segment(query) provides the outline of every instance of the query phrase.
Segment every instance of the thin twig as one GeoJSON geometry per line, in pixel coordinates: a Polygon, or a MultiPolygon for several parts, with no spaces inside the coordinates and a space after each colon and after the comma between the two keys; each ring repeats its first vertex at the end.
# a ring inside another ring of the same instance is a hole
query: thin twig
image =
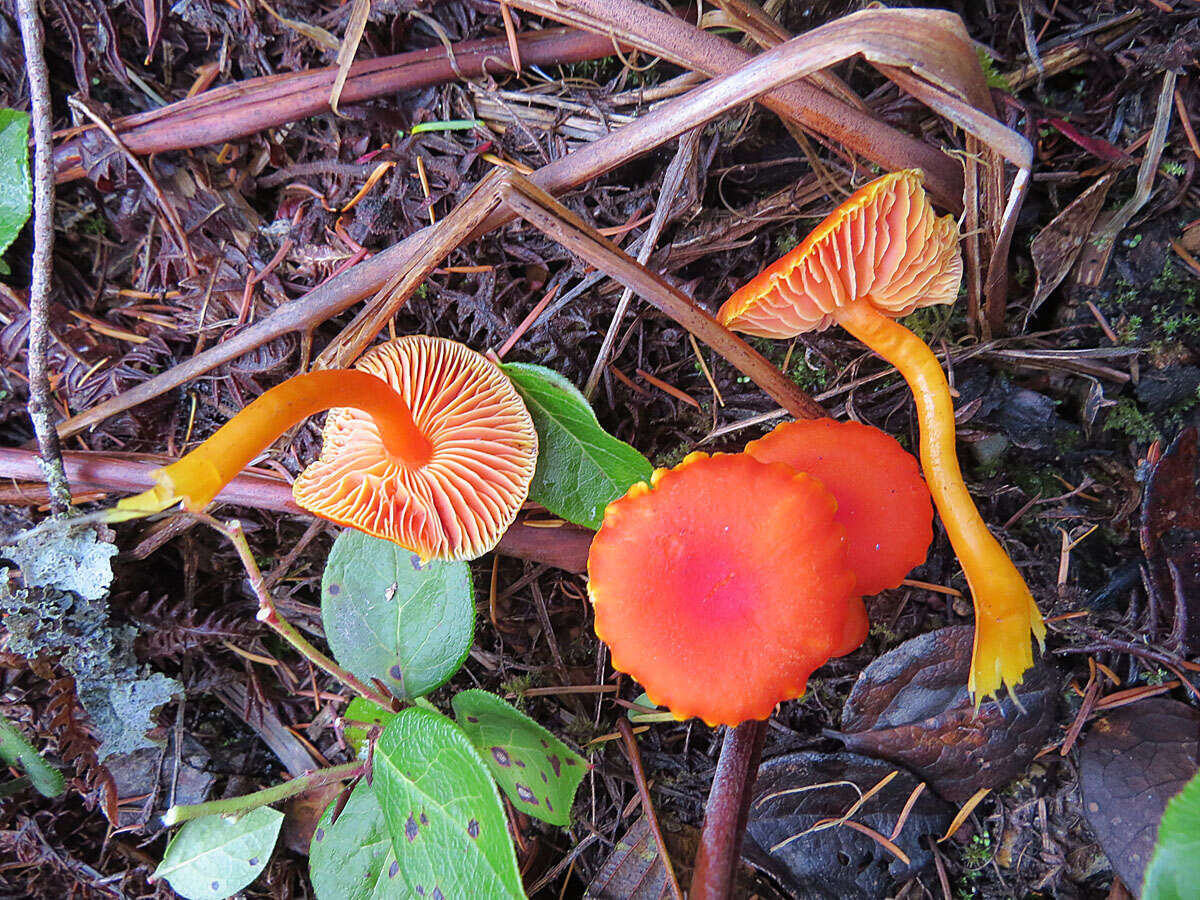
{"type": "Polygon", "coordinates": [[[17,0],[16,7],[24,48],[26,70],[29,77],[34,148],[33,171],[33,247],[29,301],[30,321],[27,360],[30,394],[27,409],[33,423],[45,478],[50,490],[51,512],[60,516],[70,507],[71,495],[63,468],[59,438],[52,416],[55,409],[47,369],[49,338],[48,312],[54,239],[53,222],[55,187],[53,173],[51,103],[48,73],[43,53],[43,33],[35,0],[17,0]]]}
{"type": "Polygon", "coordinates": [[[635,730],[626,716],[622,715],[618,720],[618,728],[628,756],[645,815],[656,844],[673,897],[677,900],[684,900],[684,896],[675,874],[652,802],[635,736],[635,730]]]}
{"type": "Polygon", "coordinates": [[[353,674],[319,651],[301,635],[298,630],[279,614],[246,538],[241,522],[235,520],[225,523],[200,513],[192,513],[192,515],[225,536],[233,545],[245,569],[250,586],[260,604],[256,618],[271,628],[309,661],[337,679],[364,698],[387,708],[392,707],[392,699],[365,684],[353,674]]]}

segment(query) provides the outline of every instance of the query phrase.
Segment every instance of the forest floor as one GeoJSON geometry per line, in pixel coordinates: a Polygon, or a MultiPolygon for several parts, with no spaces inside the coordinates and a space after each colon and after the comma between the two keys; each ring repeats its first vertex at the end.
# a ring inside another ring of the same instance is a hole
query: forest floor
{"type": "MultiPolygon", "coordinates": [[[[1022,768],[991,790],[947,842],[923,841],[925,865],[901,868],[876,847],[861,864],[836,841],[813,845],[784,874],[746,867],[739,892],[766,898],[821,896],[804,867],[829,873],[832,897],[1123,897],[1108,854],[1126,853],[1144,824],[1137,802],[1120,808],[1129,833],[1095,822],[1114,814],[1112,778],[1088,775],[1088,744],[1104,717],[1132,731],[1126,751],[1157,743],[1146,765],[1189,758],[1195,768],[1200,633],[1188,608],[1200,597],[1195,428],[1200,421],[1200,26],[1194,1],[954,4],[986,64],[998,116],[1032,142],[1035,160],[1007,266],[1005,331],[983,338],[965,303],[916,312],[907,323],[946,357],[956,394],[960,459],[983,516],[1019,565],[1050,624],[1028,735],[1006,735],[991,753],[1017,754],[1022,768]],[[1060,219],[1060,241],[1039,258],[1031,248],[1048,224],[1103,180],[1096,212],[1133,198],[1166,72],[1181,74],[1171,95],[1166,143],[1144,203],[1119,235],[1093,286],[1074,271],[1034,309],[1038,282],[1091,232],[1086,215],[1060,219]],[[1030,45],[1054,68],[1028,77],[1030,45]],[[862,874],[881,853],[888,877],[862,874]]],[[[145,155],[145,173],[93,131],[82,140],[82,177],[61,178],[48,354],[57,400],[76,414],[133,388],[289,303],[351,263],[446,216],[496,159],[536,170],[651,108],[642,101],[682,71],[648,55],[530,66],[477,87],[454,81],[344,105],[229,141],[145,155]],[[413,125],[470,120],[475,126],[413,130],[413,125]]],[[[0,801],[0,897],[147,897],[173,895],[149,881],[168,838],[157,817],[170,797],[228,796],[280,781],[290,752],[317,765],[351,758],[334,724],[347,694],[255,621],[256,605],[234,551],[223,537],[193,520],[117,526],[110,621],[132,645],[141,672],[162,672],[185,688],[155,715],[161,746],[98,761],[95,731],[76,702],[74,682],[50,655],[32,663],[7,645],[0,629],[0,711],[70,771],[69,791],[55,801],[25,791],[0,801]]],[[[429,698],[440,708],[457,689],[481,687],[509,698],[593,764],[566,831],[518,816],[518,853],[532,897],[583,896],[638,818],[632,772],[614,724],[641,689],[616,675],[592,632],[584,575],[497,554],[472,564],[478,608],[475,644],[463,669],[429,698]]],[[[662,201],[674,203],[648,265],[713,312],[735,288],[793,245],[850,191],[879,171],[828,138],[801,147],[764,107],[742,107],[702,130],[675,198],[660,197],[674,142],[565,195],[567,205],[626,248],[662,201]]],[[[56,128],[89,124],[79,105],[105,121],[154,109],[200,87],[332,64],[352,4],[55,0],[44,5],[56,128]]],[[[499,349],[551,288],[568,298],[525,328],[505,359],[547,365],[581,388],[590,378],[621,287],[607,278],[572,294],[588,267],[543,234],[517,222],[462,244],[393,319],[394,330],[499,349]]],[[[664,467],[692,452],[736,451],[778,422],[776,402],[667,317],[635,298],[591,399],[601,426],[664,467]]],[[[913,583],[868,599],[872,628],[865,646],[817,671],[805,698],[782,705],[770,723],[764,759],[805,751],[815,772],[845,764],[843,705],[857,676],[873,660],[916,636],[973,621],[959,564],[940,528],[913,583]]],[[[65,441],[65,449],[176,455],[331,342],[350,320],[344,312],[320,324],[307,339],[285,336],[65,441]]],[[[917,439],[914,403],[897,374],[837,328],[790,342],[750,341],[836,418],[854,417],[896,435],[908,449],[917,439]]],[[[721,743],[720,731],[697,722],[658,723],[639,733],[640,753],[676,867],[685,874],[721,743]]],[[[320,579],[337,528],[292,513],[219,508],[218,517],[239,516],[283,613],[319,645],[320,579]]],[[[498,7],[486,0],[374,3],[358,52],[359,60],[505,33],[498,7]]],[[[0,444],[29,447],[25,339],[29,228],[6,255],[14,272],[0,280],[0,444]]],[[[834,69],[878,118],[934,147],[963,148],[962,134],[859,61],[834,69]]],[[[329,796],[294,809],[270,868],[246,896],[309,897],[305,831],[329,796]]],[[[16,15],[0,2],[0,106],[29,108],[16,15]]],[[[290,479],[319,451],[319,419],[258,465],[290,479]]],[[[794,35],[858,8],[843,2],[780,4],[774,15],[794,35]]],[[[44,497],[27,485],[5,491],[2,530],[9,536],[42,517],[44,497]]],[[[957,756],[939,777],[973,785],[983,756],[957,756]]]]}

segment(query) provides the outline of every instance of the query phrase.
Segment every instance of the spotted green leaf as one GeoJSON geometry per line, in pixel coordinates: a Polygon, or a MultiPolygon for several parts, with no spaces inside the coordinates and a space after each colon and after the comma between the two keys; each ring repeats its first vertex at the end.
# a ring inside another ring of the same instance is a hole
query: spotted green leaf
{"type": "Polygon", "coordinates": [[[422,564],[418,556],[397,544],[348,528],[340,534],[331,550],[322,581],[322,618],[328,643],[337,662],[368,683],[375,677],[385,683],[398,698],[411,699],[422,696],[448,680],[463,663],[473,640],[475,610],[469,568],[465,562],[432,561],[422,564]]]}
{"type": "Polygon", "coordinates": [[[336,800],[332,802],[319,822],[310,845],[309,874],[318,900],[406,900],[412,895],[407,885],[399,876],[399,865],[392,847],[385,820],[374,789],[363,780],[356,785],[336,822],[330,820],[336,800]]]}
{"type": "Polygon", "coordinates": [[[404,881],[412,897],[475,898],[479,900],[511,900],[525,897],[499,794],[486,766],[461,730],[443,715],[415,707],[403,710],[385,727],[374,752],[374,785],[398,863],[397,878],[404,881]]]}
{"type": "Polygon", "coordinates": [[[498,784],[518,809],[534,817],[559,826],[570,824],[570,810],[578,786],[588,768],[587,762],[539,724],[495,695],[479,690],[467,690],[456,695],[452,702],[456,719],[491,771],[498,784]]]}
{"type": "Polygon", "coordinates": [[[269,807],[260,807],[252,810],[236,820],[217,815],[203,817],[186,822],[169,844],[153,877],[166,879],[174,891],[189,900],[222,900],[233,895],[251,883],[267,865],[284,818],[283,814],[269,807]]]}
{"type": "Polygon", "coordinates": [[[529,496],[556,515],[571,522],[594,528],[600,527],[606,505],[622,496],[632,484],[650,479],[653,469],[651,463],[635,449],[604,431],[584,396],[566,378],[547,368],[531,364],[511,363],[502,366],[524,400],[538,433],[539,454],[529,496]]]}

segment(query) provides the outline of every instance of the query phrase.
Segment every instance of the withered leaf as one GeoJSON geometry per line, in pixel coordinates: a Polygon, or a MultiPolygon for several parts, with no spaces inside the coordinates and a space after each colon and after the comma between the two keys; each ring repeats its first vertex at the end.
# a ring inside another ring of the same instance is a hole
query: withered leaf
{"type": "Polygon", "coordinates": [[[953,802],[963,802],[979,789],[1004,784],[1021,774],[1044,744],[1054,723],[1058,680],[1056,671],[1042,659],[1026,676],[1016,693],[1024,712],[1007,696],[1000,701],[985,701],[976,713],[966,687],[972,648],[973,626],[955,626],[928,633],[908,641],[870,663],[858,678],[843,709],[841,738],[849,749],[906,766],[927,781],[941,796],[953,802]]]}
{"type": "MultiPolygon", "coordinates": [[[[808,900],[875,900],[889,895],[899,883],[914,876],[932,861],[925,836],[939,837],[951,821],[952,808],[926,790],[920,794],[895,844],[911,859],[907,865],[871,837],[841,825],[804,833],[820,820],[843,817],[860,796],[897,769],[892,764],[850,753],[833,754],[798,752],[770,759],[760,768],[749,815],[743,856],[749,862],[774,878],[793,895],[808,900]]],[[[908,799],[920,782],[902,769],[884,788],[865,802],[852,818],[886,837],[891,834],[908,799]]]]}
{"type": "Polygon", "coordinates": [[[1164,456],[1155,465],[1148,482],[1142,513],[1141,541],[1148,560],[1152,586],[1164,605],[1171,603],[1175,606],[1171,637],[1173,646],[1190,654],[1200,650],[1200,611],[1189,609],[1188,599],[1200,596],[1200,494],[1197,489],[1200,458],[1197,430],[1194,426],[1183,430],[1164,456]]]}
{"type": "Polygon", "coordinates": [[[1049,295],[1067,276],[1085,242],[1092,233],[1092,227],[1103,205],[1116,174],[1111,173],[1100,178],[1069,205],[1033,239],[1030,250],[1036,273],[1035,291],[1026,315],[1026,324],[1049,295]]]}
{"type": "Polygon", "coordinates": [[[600,870],[588,885],[585,896],[589,900],[660,900],[671,896],[671,889],[647,818],[643,815],[626,831],[600,870]]]}
{"type": "Polygon", "coordinates": [[[1135,895],[1140,894],[1144,872],[1152,853],[1159,824],[1168,800],[1181,791],[1197,769],[1200,740],[1200,712],[1182,702],[1161,698],[1152,698],[1120,708],[1093,723],[1078,750],[1079,773],[1085,816],[1116,873],[1135,895]]]}

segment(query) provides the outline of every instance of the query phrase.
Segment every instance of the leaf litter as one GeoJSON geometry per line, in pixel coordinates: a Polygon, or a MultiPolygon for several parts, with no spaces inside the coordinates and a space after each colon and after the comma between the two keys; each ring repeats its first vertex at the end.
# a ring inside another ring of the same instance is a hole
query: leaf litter
{"type": "MultiPolygon", "coordinates": [[[[1137,159],[1139,138],[1151,129],[1162,66],[1186,64],[1197,26],[1157,7],[1118,14],[1060,2],[1049,19],[1035,11],[1035,44],[1044,72],[1032,72],[1016,3],[970,11],[968,33],[994,51],[1000,110],[1038,138],[1038,167],[1013,245],[1011,333],[974,346],[961,340],[973,326],[958,314],[924,323],[948,351],[956,384],[985,401],[964,422],[968,476],[985,512],[1024,567],[1047,614],[1061,618],[1049,643],[1068,686],[1062,698],[1049,683],[1021,702],[1059,740],[1078,712],[1090,654],[1122,679],[1095,694],[1179,682],[1169,697],[1190,705],[1191,626],[1175,599],[1193,575],[1190,528],[1166,526],[1163,510],[1189,510],[1187,441],[1162,451],[1196,414],[1190,372],[1200,360],[1200,327],[1189,317],[1191,281],[1171,246],[1199,214],[1188,139],[1175,119],[1148,205],[1119,239],[1101,285],[1080,288],[1067,259],[1088,228],[1062,213],[1100,181],[1121,202],[1132,192],[1133,170],[1098,152],[1107,145],[1137,159]],[[1025,249],[1040,234],[1060,232],[1047,257],[1067,272],[1048,294],[1050,269],[1025,249]],[[1076,535],[1103,526],[1069,551],[1060,583],[1059,528],[1076,535]],[[1144,489],[1151,542],[1141,547],[1137,517],[1144,489]]],[[[402,97],[340,103],[345,119],[322,116],[190,151],[156,152],[149,170],[181,222],[199,271],[193,276],[152,192],[108,141],[91,130],[78,142],[90,183],[62,188],[51,365],[72,413],[119,394],[282,307],[364,253],[380,251],[455,206],[493,158],[534,168],[637,112],[647,89],[669,91],[668,72],[637,71],[613,61],[574,64],[557,93],[533,71],[472,98],[458,86],[423,86],[402,97]],[[410,133],[412,124],[480,120],[472,131],[410,133]],[[372,171],[394,164],[347,212],[372,171]]],[[[96,597],[104,551],[72,544],[84,569],[46,568],[74,586],[10,586],[6,602],[22,606],[4,625],[73,654],[62,626],[45,621],[49,609],[97,636],[95,671],[110,682],[156,676],[186,686],[186,701],[151,717],[143,698],[103,693],[101,722],[126,703],[141,704],[138,720],[199,738],[224,782],[273,780],[280,762],[209,690],[222,680],[248,684],[246,707],[265,706],[326,754],[342,753],[320,698],[332,685],[264,642],[228,551],[198,528],[158,525],[143,535],[146,547],[172,542],[139,563],[117,557],[113,593],[96,597]]],[[[1012,752],[1013,786],[992,767],[996,789],[917,877],[936,896],[940,861],[953,889],[998,898],[1054,889],[1064,896],[1104,896],[1113,875],[1079,818],[1080,798],[1070,767],[1056,753],[1016,765],[1041,747],[1018,715],[967,721],[959,700],[920,704],[900,690],[866,727],[851,682],[872,658],[963,617],[952,595],[909,586],[871,600],[875,632],[866,650],[828,666],[806,700],[780,709],[765,755],[830,751],[829,730],[886,745],[888,728],[910,729],[916,749],[954,726],[1012,752]],[[1033,840],[1027,853],[1008,838],[1015,829],[1033,840]]],[[[706,130],[684,182],[691,201],[669,218],[651,264],[710,309],[775,255],[850,184],[856,165],[836,148],[797,148],[771,114],[751,110],[735,128],[706,130]]],[[[329,53],[265,11],[184,3],[163,14],[149,43],[141,10],[63,2],[47,41],[77,91],[107,103],[114,118],[183,97],[214,59],[219,83],[332,63],[329,53]]],[[[457,250],[394,325],[498,348],[553,283],[561,292],[507,358],[547,366],[578,387],[592,370],[619,289],[599,280],[560,303],[583,280],[568,252],[536,231],[511,226],[457,250]]],[[[610,709],[590,694],[546,693],[564,685],[605,686],[577,577],[510,559],[498,560],[493,623],[481,626],[468,670],[453,683],[505,693],[551,731],[580,746],[611,729],[610,709]]],[[[773,406],[707,350],[699,367],[683,329],[635,305],[622,325],[593,403],[600,424],[660,466],[676,461],[716,426],[743,426],[715,443],[733,450],[761,432],[741,424],[773,406]],[[640,370],[699,402],[700,411],[662,392],[630,387],[640,370]],[[716,411],[705,367],[726,404],[716,411]]],[[[287,338],[81,436],[87,449],[176,454],[306,359],[308,343],[287,338]]],[[[94,815],[59,803],[51,821],[8,804],[0,809],[0,848],[25,866],[0,873],[4,888],[22,896],[63,896],[65,887],[119,873],[136,884],[150,872],[131,835],[106,836],[94,815]]],[[[854,415],[912,440],[911,410],[887,372],[834,335],[822,334],[795,348],[766,351],[840,416],[854,415]]],[[[659,724],[639,738],[668,829],[696,824],[719,741],[691,725],[659,724]]],[[[319,636],[319,573],[332,537],[284,515],[241,510],[256,553],[274,565],[296,623],[319,636]]],[[[92,727],[64,673],[17,657],[9,636],[4,707],[73,761],[92,727]]],[[[499,15],[485,4],[447,3],[407,19],[401,4],[375,4],[358,49],[358,60],[502,33],[499,15]]],[[[654,156],[631,164],[567,199],[574,210],[626,241],[656,202],[667,159],[654,156]]],[[[580,885],[603,868],[632,796],[623,759],[598,743],[583,817],[598,839],[570,858],[580,885]]],[[[16,290],[2,287],[5,444],[24,443],[22,267],[29,239],[20,235],[10,251],[16,290]]],[[[887,123],[950,147],[958,138],[920,106],[859,67],[838,70],[887,123]]],[[[946,752],[896,841],[901,848],[939,780],[957,797],[981,776],[946,752]]],[[[564,834],[517,818],[531,859],[564,860],[573,850],[564,834]]],[[[0,93],[8,106],[24,106],[12,30],[0,29],[0,93]]],[[[316,427],[305,426],[265,463],[291,474],[316,452],[316,427]]],[[[914,579],[962,590],[959,573],[941,538],[914,579]]],[[[350,7],[324,11],[284,3],[277,14],[341,35],[350,7]]],[[[795,34],[844,11],[839,3],[780,12],[784,28],[795,34]]],[[[305,866],[286,853],[272,862],[271,884],[300,885],[305,866]]],[[[899,860],[872,838],[842,826],[812,833],[866,841],[888,869],[899,860]]],[[[891,825],[914,794],[887,786],[891,825]]],[[[1182,108],[1198,117],[1194,85],[1180,84],[1182,108]]],[[[1151,715],[1153,699],[1101,714],[1151,715]]],[[[78,787],[105,801],[95,768],[78,787]]],[[[1091,717],[1074,752],[1084,754],[1099,718],[1091,717]]],[[[488,596],[489,573],[476,568],[477,596],[488,596]]],[[[318,348],[336,335],[337,322],[313,335],[318,348]]],[[[777,897],[779,886],[758,880],[755,891],[777,897]]]]}

